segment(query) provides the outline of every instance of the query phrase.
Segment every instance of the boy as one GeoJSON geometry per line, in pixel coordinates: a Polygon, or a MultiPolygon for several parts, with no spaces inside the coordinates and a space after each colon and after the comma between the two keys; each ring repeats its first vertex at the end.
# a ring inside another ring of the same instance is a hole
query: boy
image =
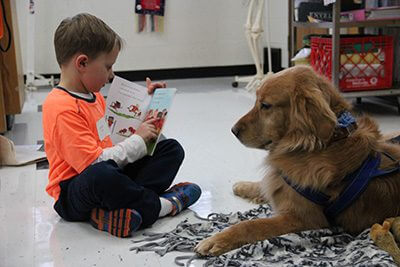
{"type": "MultiPolygon", "coordinates": [[[[61,70],[60,83],[48,95],[43,105],[43,127],[46,153],[50,164],[49,182],[46,188],[47,193],[55,199],[54,210],[67,221],[90,221],[95,228],[119,237],[126,237],[139,228],[151,225],[160,217],[168,215],[175,215],[195,202],[200,197],[201,191],[197,185],[190,183],[177,184],[168,190],[183,160],[184,150],[176,140],[168,139],[159,142],[153,156],[147,156],[146,143],[157,137],[153,119],[143,122],[134,135],[113,146],[109,135],[100,140],[101,134],[98,127],[104,118],[105,110],[105,101],[99,90],[114,76],[112,66],[116,60],[122,44],[121,38],[101,20],[89,14],[79,14],[73,17],[63,20],[55,32],[54,42],[57,60],[61,70]]],[[[156,88],[165,87],[165,83],[152,83],[147,77],[146,82],[150,95],[156,88]]]]}

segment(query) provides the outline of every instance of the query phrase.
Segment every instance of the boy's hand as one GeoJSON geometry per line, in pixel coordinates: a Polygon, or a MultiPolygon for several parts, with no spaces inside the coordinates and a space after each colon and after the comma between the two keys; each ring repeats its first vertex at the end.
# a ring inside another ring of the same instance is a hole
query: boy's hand
{"type": "Polygon", "coordinates": [[[142,137],[145,142],[146,143],[147,143],[152,140],[154,140],[157,136],[157,131],[155,126],[154,123],[156,119],[153,118],[145,121],[141,124],[135,133],[136,134],[142,137]]]}
{"type": "Polygon", "coordinates": [[[154,89],[161,88],[166,88],[166,83],[164,82],[160,82],[152,83],[151,79],[147,77],[146,80],[146,86],[148,90],[148,93],[151,94],[156,90],[154,89]]]}

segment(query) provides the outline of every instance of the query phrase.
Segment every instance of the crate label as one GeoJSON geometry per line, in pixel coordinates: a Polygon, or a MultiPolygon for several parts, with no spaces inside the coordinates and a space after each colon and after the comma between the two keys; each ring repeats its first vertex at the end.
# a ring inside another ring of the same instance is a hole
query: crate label
{"type": "Polygon", "coordinates": [[[355,88],[359,87],[363,87],[370,86],[369,81],[364,78],[350,78],[345,80],[348,85],[349,83],[349,87],[355,88]]]}

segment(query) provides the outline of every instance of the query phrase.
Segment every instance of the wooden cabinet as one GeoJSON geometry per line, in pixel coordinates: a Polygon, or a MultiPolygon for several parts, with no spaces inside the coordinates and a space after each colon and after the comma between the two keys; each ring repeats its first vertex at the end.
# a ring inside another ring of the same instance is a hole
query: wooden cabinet
{"type": "Polygon", "coordinates": [[[0,76],[0,133],[5,132],[7,128],[5,112],[5,105],[2,83],[1,74],[0,76]]]}
{"type": "MultiPolygon", "coordinates": [[[[10,28],[11,34],[11,45],[8,51],[4,52],[0,52],[0,130],[1,133],[6,131],[5,119],[6,115],[20,114],[22,110],[24,102],[24,95],[25,89],[23,77],[21,52],[20,47],[19,36],[16,13],[16,4],[14,0],[4,0],[5,8],[5,13],[7,18],[7,22],[10,28]]],[[[6,48],[9,38],[9,33],[5,27],[3,37],[0,41],[1,47],[6,48]]],[[[3,24],[5,25],[5,20],[3,24]]]]}

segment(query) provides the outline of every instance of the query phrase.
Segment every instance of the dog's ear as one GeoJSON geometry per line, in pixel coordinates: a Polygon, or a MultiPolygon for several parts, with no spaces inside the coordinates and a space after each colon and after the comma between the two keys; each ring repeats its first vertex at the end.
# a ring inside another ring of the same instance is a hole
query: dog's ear
{"type": "Polygon", "coordinates": [[[290,100],[290,119],[288,132],[284,139],[288,138],[286,144],[290,147],[285,148],[292,151],[300,149],[310,151],[323,148],[327,145],[333,133],[337,120],[335,114],[331,109],[329,104],[323,93],[319,88],[313,87],[307,88],[295,88],[290,100]]]}

